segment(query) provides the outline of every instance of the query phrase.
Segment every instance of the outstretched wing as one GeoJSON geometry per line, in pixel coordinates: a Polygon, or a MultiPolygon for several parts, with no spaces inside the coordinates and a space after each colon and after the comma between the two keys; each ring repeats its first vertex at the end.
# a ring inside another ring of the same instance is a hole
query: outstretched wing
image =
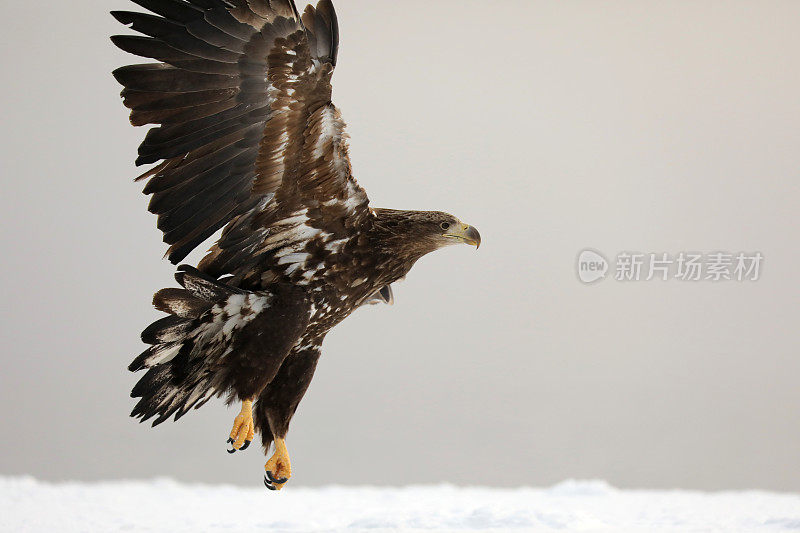
{"type": "Polygon", "coordinates": [[[301,18],[292,0],[132,0],[154,14],[117,11],[112,16],[145,36],[113,36],[112,41],[125,51],[160,62],[126,66],[113,73],[124,88],[122,95],[134,125],[154,124],[139,149],[138,165],[159,163],[138,179],[148,179],[144,193],[152,195],[149,210],[158,215],[158,226],[164,233],[164,241],[170,245],[167,255],[174,264],[225,225],[222,236],[201,264],[201,269],[217,277],[226,273],[258,281],[263,273],[286,276],[299,283],[314,279],[314,262],[344,247],[371,219],[367,196],[352,176],[342,118],[331,102],[331,80],[338,48],[338,23],[330,0],[321,0],[316,8],[308,6],[301,18]]]}

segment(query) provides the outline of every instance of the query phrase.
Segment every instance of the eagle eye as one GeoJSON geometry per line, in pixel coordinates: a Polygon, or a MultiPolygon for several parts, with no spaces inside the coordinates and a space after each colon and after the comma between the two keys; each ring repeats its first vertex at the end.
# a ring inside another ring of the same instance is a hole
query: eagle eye
{"type": "Polygon", "coordinates": [[[440,227],[444,230],[448,230],[450,226],[451,225],[447,222],[442,222],[440,225],[440,227]]]}

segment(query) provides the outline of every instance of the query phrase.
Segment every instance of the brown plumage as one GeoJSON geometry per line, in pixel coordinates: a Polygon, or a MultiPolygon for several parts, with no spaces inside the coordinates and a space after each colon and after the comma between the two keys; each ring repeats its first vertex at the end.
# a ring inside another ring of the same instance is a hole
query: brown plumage
{"type": "Polygon", "coordinates": [[[338,24],[331,1],[323,0],[300,16],[293,2],[286,0],[132,0],[153,13],[113,12],[114,17],[144,36],[112,36],[119,48],[159,62],[123,67],[114,72],[134,125],[154,124],[139,149],[138,165],[157,164],[137,179],[147,180],[145,190],[169,248],[166,256],[175,264],[222,227],[224,231],[197,269],[183,265],[175,277],[182,288],[162,289],[154,297],[154,305],[169,315],[146,329],[141,338],[151,346],[130,365],[132,371],[148,369],[131,393],[140,399],[131,415],[159,423],[174,415],[176,419],[217,395],[244,402],[229,439],[233,451],[247,447],[257,429],[266,450],[274,440],[277,451],[267,463],[266,486],[280,489],[290,473],[284,440],[292,415],[310,383],[326,333],[362,304],[392,301],[391,284],[405,276],[418,258],[445,245],[460,242],[479,245],[478,232],[447,213],[370,209],[367,196],[352,175],[343,120],[331,100],[331,78],[337,60],[338,24]]]}

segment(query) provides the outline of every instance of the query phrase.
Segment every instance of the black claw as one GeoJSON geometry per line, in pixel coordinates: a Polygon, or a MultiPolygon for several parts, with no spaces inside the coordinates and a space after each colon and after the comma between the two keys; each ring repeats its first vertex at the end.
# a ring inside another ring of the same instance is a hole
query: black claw
{"type": "Polygon", "coordinates": [[[289,478],[280,478],[280,479],[273,477],[272,472],[270,471],[266,471],[266,475],[269,479],[272,482],[276,484],[283,484],[287,482],[289,478]]]}
{"type": "Polygon", "coordinates": [[[242,451],[247,449],[248,448],[252,441],[250,440],[245,440],[245,441],[243,445],[240,449],[242,451]]]}
{"type": "Polygon", "coordinates": [[[235,442],[233,438],[231,437],[229,437],[226,442],[227,443],[233,444],[235,442]]]}
{"type": "Polygon", "coordinates": [[[230,448],[232,449],[226,449],[227,453],[232,454],[236,452],[237,450],[234,448],[230,448]]]}
{"type": "Polygon", "coordinates": [[[269,490],[273,491],[277,490],[267,479],[266,475],[264,478],[264,484],[269,490]]]}
{"type": "MultiPolygon", "coordinates": [[[[227,449],[226,451],[230,454],[232,454],[236,452],[237,451],[232,445],[231,449],[227,449]]],[[[225,442],[233,445],[235,441],[234,440],[233,438],[230,438],[225,442]]]]}

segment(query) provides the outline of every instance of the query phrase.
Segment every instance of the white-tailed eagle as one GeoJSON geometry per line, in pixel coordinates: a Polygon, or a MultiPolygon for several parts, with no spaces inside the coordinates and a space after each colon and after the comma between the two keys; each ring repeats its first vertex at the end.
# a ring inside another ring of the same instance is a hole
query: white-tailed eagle
{"type": "Polygon", "coordinates": [[[197,267],[180,266],[176,275],[180,288],[165,288],[154,295],[154,306],[169,314],[143,331],[142,340],[150,345],[129,367],[131,371],[147,370],[131,392],[139,400],[131,415],[158,424],[173,416],[177,419],[216,396],[243,403],[228,439],[232,451],[245,449],[259,431],[266,452],[274,442],[275,451],[265,465],[267,488],[280,489],[292,474],[285,439],[291,419],[312,378],[326,333],[362,304],[392,300],[391,284],[404,276],[421,256],[452,243],[480,244],[477,230],[446,213],[370,208],[367,195],[352,176],[343,119],[331,100],[331,77],[337,60],[338,24],[330,0],[307,7],[301,17],[292,0],[132,0],[151,13],[115,11],[112,16],[140,34],[111,37],[120,49],[158,62],[125,66],[114,72],[134,126],[153,124],[140,147],[137,165],[156,164],[141,177],[169,249],[166,256],[175,264],[223,227],[221,236],[197,267]]]}

